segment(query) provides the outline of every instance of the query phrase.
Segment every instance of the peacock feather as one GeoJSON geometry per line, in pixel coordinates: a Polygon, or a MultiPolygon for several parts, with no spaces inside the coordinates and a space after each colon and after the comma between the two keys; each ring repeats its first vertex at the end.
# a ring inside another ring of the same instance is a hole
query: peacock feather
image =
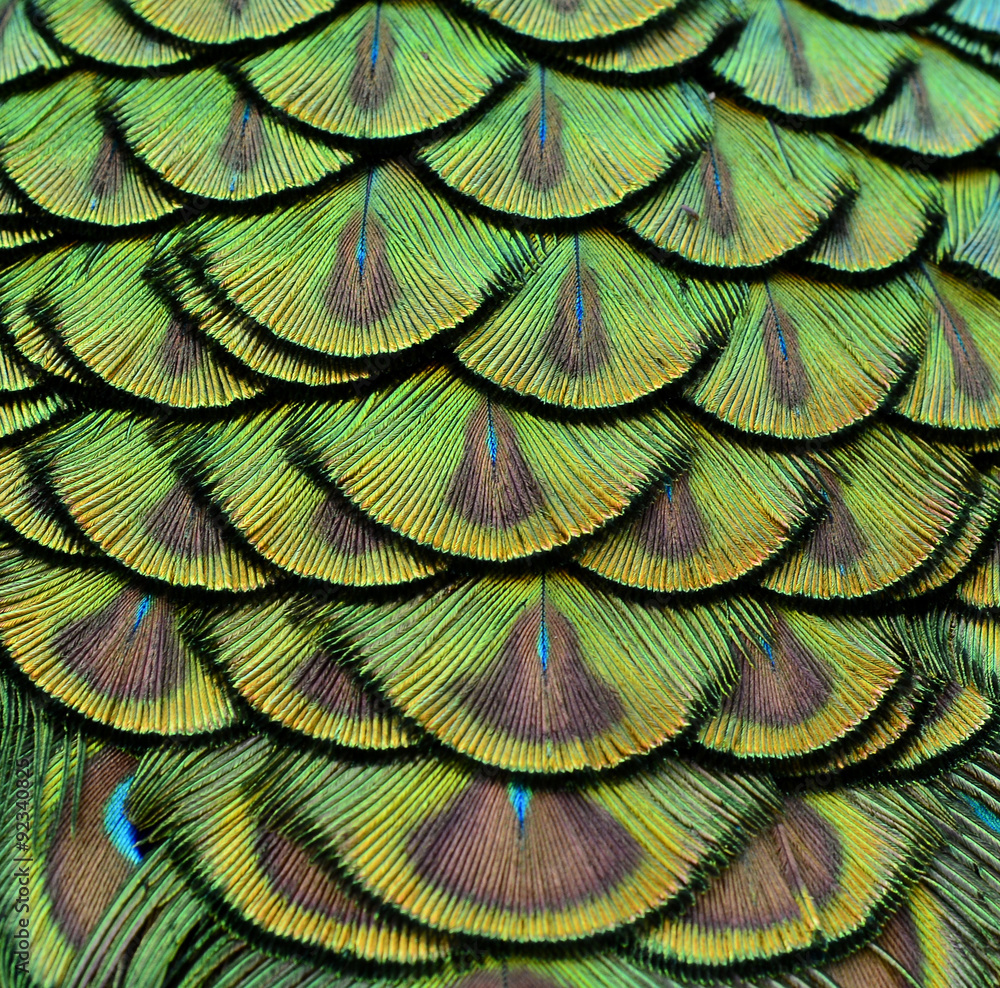
{"type": "Polygon", "coordinates": [[[1000,988],[1000,2],[983,0],[0,0],[0,916],[0,986],[21,988],[1000,988]]]}

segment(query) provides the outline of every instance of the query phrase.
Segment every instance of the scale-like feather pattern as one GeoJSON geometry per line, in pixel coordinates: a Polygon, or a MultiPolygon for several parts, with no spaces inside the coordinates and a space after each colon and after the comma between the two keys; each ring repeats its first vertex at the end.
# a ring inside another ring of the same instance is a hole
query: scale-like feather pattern
{"type": "Polygon", "coordinates": [[[1000,278],[1000,179],[995,171],[982,169],[970,169],[957,172],[943,182],[945,225],[937,248],[941,257],[960,265],[969,265],[994,278],[1000,278]]]}
{"type": "Polygon", "coordinates": [[[60,43],[80,55],[117,66],[137,67],[146,69],[176,64],[191,58],[191,50],[182,42],[168,40],[162,35],[143,29],[143,25],[130,18],[111,0],[39,0],[35,5],[44,17],[46,27],[60,43]]]}
{"type": "Polygon", "coordinates": [[[966,569],[981,552],[987,534],[993,530],[1000,513],[1000,480],[997,469],[993,468],[989,473],[980,476],[978,489],[957,533],[942,545],[932,559],[915,574],[913,580],[894,589],[894,595],[901,598],[922,595],[946,585],[966,569]]]}
{"type": "Polygon", "coordinates": [[[225,670],[233,686],[255,709],[292,730],[341,745],[363,749],[393,749],[416,743],[417,734],[403,723],[380,693],[366,686],[352,665],[345,660],[345,648],[317,629],[315,618],[309,619],[312,601],[307,598],[288,602],[274,601],[264,604],[252,604],[216,618],[208,632],[217,662],[225,670]]]}
{"type": "Polygon", "coordinates": [[[677,6],[681,0],[577,0],[573,3],[558,0],[465,0],[472,6],[488,15],[507,28],[545,41],[558,42],[581,41],[614,34],[638,26],[656,16],[677,6]]]}
{"type": "Polygon", "coordinates": [[[572,424],[540,416],[492,397],[438,369],[420,375],[393,390],[376,393],[355,407],[324,458],[323,470],[353,502],[378,521],[423,545],[473,558],[511,560],[566,543],[620,515],[658,470],[681,454],[681,437],[641,419],[626,423],[572,424]]]}
{"type": "Polygon", "coordinates": [[[858,440],[816,457],[825,509],[819,523],[802,545],[761,581],[780,593],[820,598],[857,597],[874,593],[902,579],[931,557],[940,542],[953,531],[969,501],[972,478],[969,461],[957,451],[933,447],[917,437],[881,426],[873,426],[858,440]]]}
{"type": "Polygon", "coordinates": [[[264,38],[287,30],[333,8],[335,0],[124,0],[132,10],[156,29],[197,43],[220,44],[248,38],[264,38]]]}
{"type": "Polygon", "coordinates": [[[77,555],[92,552],[91,547],[60,515],[57,501],[45,489],[38,472],[19,450],[10,447],[0,450],[0,467],[5,481],[0,490],[0,518],[23,539],[67,555],[77,555]]]}
{"type": "Polygon", "coordinates": [[[921,39],[921,53],[913,69],[908,72],[894,100],[881,111],[857,127],[858,133],[874,142],[926,155],[952,157],[973,151],[1000,134],[1000,81],[933,42],[921,39]]]}
{"type": "Polygon", "coordinates": [[[45,89],[14,94],[0,106],[0,161],[8,175],[27,196],[45,210],[59,217],[109,226],[135,224],[157,219],[175,210],[179,205],[159,188],[133,160],[100,112],[112,96],[98,76],[80,71],[65,77],[45,89]]]}
{"type": "Polygon", "coordinates": [[[447,931],[497,936],[522,943],[577,938],[620,926],[669,901],[708,863],[724,855],[737,829],[757,829],[774,807],[775,797],[769,781],[705,771],[670,758],[639,776],[552,790],[434,760],[413,758],[384,766],[316,768],[319,776],[300,801],[302,826],[333,845],[337,855],[366,888],[395,905],[413,919],[447,931]],[[383,837],[375,843],[366,836],[375,831],[383,837]]]}
{"type": "Polygon", "coordinates": [[[883,93],[893,72],[919,55],[919,49],[907,33],[861,27],[830,17],[796,0],[758,0],[739,41],[715,62],[715,70],[727,81],[739,87],[748,98],[789,114],[810,117],[825,117],[855,112],[871,104],[883,93]]]}
{"type": "Polygon", "coordinates": [[[241,310],[284,339],[320,352],[345,357],[396,351],[430,338],[474,313],[494,287],[510,282],[530,256],[529,241],[459,212],[425,188],[400,164],[391,164],[361,173],[345,183],[262,220],[256,217],[212,219],[196,227],[209,275],[241,310]]]}
{"type": "Polygon", "coordinates": [[[738,859],[721,872],[679,917],[666,920],[641,939],[644,947],[653,954],[700,966],[723,966],[805,950],[817,944],[831,944],[864,927],[888,899],[899,896],[922,861],[934,847],[934,830],[902,795],[889,791],[842,790],[836,793],[808,793],[800,797],[787,797],[776,821],[749,842],[738,859]]]}
{"type": "Polygon", "coordinates": [[[671,68],[693,59],[704,51],[724,29],[737,23],[745,11],[743,0],[706,0],[697,4],[682,4],[674,16],[665,22],[659,18],[642,33],[611,48],[568,53],[571,60],[594,71],[637,74],[671,68]]]}
{"type": "Polygon", "coordinates": [[[272,580],[271,573],[251,553],[226,538],[230,524],[220,510],[199,492],[194,476],[183,474],[171,453],[168,437],[157,437],[155,423],[146,423],[144,427],[126,415],[114,412],[85,415],[48,434],[39,444],[38,455],[54,491],[82,531],[107,554],[144,576],[183,586],[197,586],[213,589],[262,587],[272,580]]]}
{"type": "Polygon", "coordinates": [[[396,138],[436,127],[468,111],[519,68],[519,61],[510,49],[433,4],[417,0],[388,3],[373,0],[341,16],[313,34],[246,61],[241,68],[249,81],[270,103],[303,122],[333,134],[351,138],[396,138]]]}
{"type": "Polygon", "coordinates": [[[666,742],[690,724],[701,706],[731,678],[731,662],[725,651],[721,617],[706,609],[672,610],[628,604],[558,570],[536,577],[495,578],[448,586],[419,602],[333,610],[327,632],[334,641],[341,635],[388,698],[435,737],[479,761],[522,773],[608,767],[666,742]]]}
{"type": "MultiPolygon", "coordinates": [[[[609,407],[625,404],[651,392],[689,371],[716,334],[713,317],[687,292],[685,283],[622,241],[600,230],[556,238],[547,254],[520,289],[466,335],[455,349],[461,362],[498,385],[556,404],[574,407],[609,407]]],[[[738,297],[733,293],[720,299],[732,315],[737,311],[738,297]]]]}
{"type": "Polygon", "coordinates": [[[763,116],[745,110],[726,100],[716,98],[712,103],[714,130],[699,157],[662,191],[627,214],[627,222],[639,235],[687,260],[718,267],[756,267],[772,261],[805,242],[817,232],[846,193],[858,185],[847,161],[828,138],[779,127],[763,116]]]}
{"type": "Polygon", "coordinates": [[[832,621],[785,607],[763,607],[744,599],[729,614],[728,645],[737,666],[737,680],[725,693],[716,711],[699,727],[699,741],[712,750],[742,758],[787,759],[820,750],[849,735],[872,716],[899,681],[903,671],[899,644],[870,622],[851,620],[832,621]]]}
{"type": "Polygon", "coordinates": [[[44,988],[981,988],[1000,983],[1000,401],[1000,252],[1000,20],[990,0],[120,0],[0,0],[0,789],[0,850],[26,867],[0,886],[0,984],[44,988]]]}
{"type": "Polygon", "coordinates": [[[817,508],[811,471],[800,461],[715,434],[692,419],[663,416],[664,427],[677,433],[686,447],[689,461],[660,480],[643,506],[602,535],[589,541],[577,557],[583,566],[617,583],[661,592],[700,590],[734,580],[765,564],[800,536],[802,527],[817,508]]]}
{"type": "Polygon", "coordinates": [[[1000,426],[1000,302],[994,295],[930,265],[924,265],[916,276],[916,286],[923,296],[927,337],[926,349],[916,373],[898,402],[899,412],[914,421],[942,428],[984,430],[1000,426]]]}
{"type": "Polygon", "coordinates": [[[224,199],[249,199],[313,184],[339,170],[351,161],[350,155],[299,133],[239,90],[216,69],[207,67],[178,76],[142,79],[131,86],[115,101],[114,112],[126,139],[139,158],[168,183],[192,195],[224,199]]]}
{"type": "Polygon", "coordinates": [[[184,616],[167,600],[100,570],[55,566],[4,548],[2,589],[0,593],[0,640],[19,667],[45,691],[96,722],[139,733],[189,734],[220,730],[233,724],[239,719],[226,688],[183,637],[184,616]]]}
{"type": "Polygon", "coordinates": [[[872,414],[912,367],[920,346],[924,321],[921,304],[907,281],[901,278],[877,288],[862,290],[779,272],[775,277],[751,284],[749,303],[735,320],[725,350],[701,378],[690,385],[689,394],[698,405],[738,429],[752,433],[795,438],[831,435],[872,414]]]}
{"type": "Polygon", "coordinates": [[[65,65],[67,60],[55,50],[37,30],[34,21],[38,18],[32,17],[31,6],[26,0],[7,0],[0,11],[0,85],[35,74],[50,72],[65,65]]]}
{"type": "Polygon", "coordinates": [[[497,211],[545,219],[581,216],[618,203],[663,175],[680,157],[709,135],[710,123],[703,92],[691,83],[622,90],[601,82],[593,82],[534,65],[527,78],[466,128],[435,143],[421,153],[423,158],[447,185],[497,211]]]}
{"type": "Polygon", "coordinates": [[[103,249],[85,243],[50,252],[46,261],[52,265],[45,284],[27,298],[11,290],[7,296],[11,305],[23,307],[27,303],[44,308],[44,324],[50,336],[61,342],[78,363],[116,388],[171,407],[204,407],[225,405],[257,394],[261,387],[250,375],[244,374],[202,335],[197,325],[179,315],[157,291],[147,273],[160,245],[151,240],[122,240],[103,249]]]}
{"type": "Polygon", "coordinates": [[[199,328],[249,369],[260,375],[281,381],[315,385],[357,382],[373,377],[377,370],[369,361],[336,359],[279,338],[260,324],[250,319],[232,305],[210,284],[199,263],[182,250],[164,256],[162,269],[157,273],[179,311],[196,320],[199,328]]]}
{"type": "Polygon", "coordinates": [[[353,586],[387,586],[424,578],[441,569],[439,562],[375,523],[351,504],[341,491],[319,482],[317,462],[309,463],[303,450],[294,444],[300,420],[287,409],[232,422],[226,430],[212,430],[199,447],[199,460],[203,463],[205,480],[229,520],[262,556],[281,568],[300,575],[353,586]]]}
{"type": "MultiPolygon", "coordinates": [[[[301,821],[288,815],[288,787],[300,780],[286,774],[280,791],[273,785],[280,770],[265,746],[245,744],[218,749],[205,765],[195,766],[183,758],[154,756],[141,764],[136,776],[133,812],[136,820],[144,829],[167,838],[174,859],[197,874],[242,920],[269,934],[360,958],[410,964],[445,957],[449,949],[447,938],[389,915],[382,915],[375,904],[359,902],[325,849],[318,848],[301,821]]],[[[318,773],[290,763],[285,771],[298,771],[305,787],[318,773]]],[[[327,771],[336,777],[337,767],[327,771]]]]}
{"type": "Polygon", "coordinates": [[[874,271],[898,265],[914,254],[931,228],[932,221],[941,210],[939,186],[933,179],[920,172],[904,169],[862,152],[842,140],[837,147],[849,162],[859,184],[858,194],[842,212],[835,215],[832,225],[816,245],[809,257],[811,261],[837,271],[852,272],[874,271]]]}

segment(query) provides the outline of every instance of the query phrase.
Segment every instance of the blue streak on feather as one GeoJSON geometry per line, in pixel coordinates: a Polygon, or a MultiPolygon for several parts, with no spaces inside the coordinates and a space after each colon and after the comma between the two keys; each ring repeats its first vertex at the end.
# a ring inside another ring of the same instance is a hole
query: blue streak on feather
{"type": "Polygon", "coordinates": [[[368,173],[366,185],[361,226],[356,252],[359,274],[359,280],[363,279],[365,263],[367,256],[367,226],[374,172],[371,168],[368,173]]]}
{"type": "MultiPolygon", "coordinates": [[[[241,141],[245,141],[246,131],[251,113],[251,105],[247,103],[244,110],[241,126],[241,141]]],[[[237,181],[237,174],[234,173],[228,190],[232,193],[235,189],[237,181]]]]}
{"type": "Polygon", "coordinates": [[[371,71],[374,73],[379,55],[380,33],[381,2],[376,5],[375,21],[371,46],[370,61],[371,59],[371,71]]]}
{"type": "Polygon", "coordinates": [[[491,464],[495,467],[497,459],[498,449],[498,442],[493,420],[491,402],[487,401],[487,441],[488,449],[491,460],[491,464]]]}
{"type": "Polygon", "coordinates": [[[537,646],[537,652],[540,659],[543,675],[547,670],[550,642],[547,624],[543,618],[540,625],[537,646]]]}
{"type": "Polygon", "coordinates": [[[664,481],[664,489],[668,499],[668,503],[672,505],[673,501],[673,487],[674,487],[672,478],[667,477],[664,481]]]}
{"type": "Polygon", "coordinates": [[[148,612],[152,602],[152,596],[147,594],[142,597],[137,606],[133,625],[131,631],[131,635],[134,636],[144,618],[148,612]]]}
{"type": "Polygon", "coordinates": [[[979,801],[965,795],[963,795],[963,799],[965,800],[979,820],[996,833],[1000,835],[1000,817],[979,801]]]}
{"type": "Polygon", "coordinates": [[[717,165],[714,148],[710,142],[708,148],[713,171],[713,179],[718,201],[719,207],[724,208],[722,183],[717,165]]]}
{"type": "Polygon", "coordinates": [[[538,130],[539,139],[541,148],[544,149],[546,143],[547,129],[546,95],[545,80],[545,68],[540,66],[540,112],[538,130]]]}
{"type": "Polygon", "coordinates": [[[579,235],[577,232],[574,237],[575,272],[576,298],[576,310],[577,334],[578,338],[582,338],[585,311],[582,284],[580,250],[579,235]]]}
{"type": "Polygon", "coordinates": [[[141,864],[142,856],[138,849],[138,832],[126,813],[126,800],[135,776],[131,776],[119,784],[112,793],[105,806],[103,821],[105,831],[115,849],[133,865],[141,864]]]}
{"type": "Polygon", "coordinates": [[[511,782],[508,786],[508,796],[517,816],[520,831],[523,835],[525,824],[526,815],[531,799],[531,790],[517,783],[511,782]]]}
{"type": "Polygon", "coordinates": [[[759,642],[762,650],[763,650],[769,661],[772,669],[776,669],[776,665],[772,645],[767,639],[760,637],[759,642]]]}
{"type": "Polygon", "coordinates": [[[536,646],[536,650],[541,663],[541,668],[543,675],[547,672],[550,646],[550,639],[545,610],[545,606],[544,583],[543,589],[539,630],[536,646]]]}
{"type": "Polygon", "coordinates": [[[788,358],[788,354],[786,342],[783,333],[779,316],[770,289],[769,285],[765,280],[764,284],[768,299],[768,303],[773,313],[780,351],[783,359],[787,362],[788,358]]]}

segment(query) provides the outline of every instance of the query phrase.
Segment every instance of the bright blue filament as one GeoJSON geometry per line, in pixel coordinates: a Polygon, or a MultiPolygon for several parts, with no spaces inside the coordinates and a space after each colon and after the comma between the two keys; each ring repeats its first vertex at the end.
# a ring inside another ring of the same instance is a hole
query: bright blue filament
{"type": "Polygon", "coordinates": [[[762,649],[766,655],[773,669],[776,665],[772,647],[770,643],[762,637],[759,640],[762,649]]]}
{"type": "Polygon", "coordinates": [[[584,317],[585,313],[582,283],[580,253],[579,236],[577,233],[574,237],[575,265],[576,289],[576,309],[577,331],[578,338],[582,337],[584,317]]]}
{"type": "Polygon", "coordinates": [[[370,54],[371,62],[371,69],[374,74],[374,72],[379,54],[380,30],[381,2],[376,7],[376,15],[370,54]]]}
{"type": "Polygon", "coordinates": [[[129,791],[135,776],[131,776],[116,787],[105,806],[103,821],[105,831],[115,849],[133,865],[141,865],[142,857],[138,849],[138,832],[127,816],[125,806],[129,791]]]}
{"type": "Polygon", "coordinates": [[[526,815],[531,799],[531,790],[515,783],[510,783],[508,787],[508,796],[517,816],[519,824],[519,829],[523,832],[525,823],[526,815]]]}
{"type": "Polygon", "coordinates": [[[492,466],[496,465],[498,449],[498,443],[493,421],[491,404],[487,404],[487,443],[492,466]]]}
{"type": "Polygon", "coordinates": [[[369,169],[366,185],[361,227],[356,252],[359,274],[359,280],[363,279],[365,262],[367,257],[367,225],[374,171],[369,169]]]}
{"type": "Polygon", "coordinates": [[[133,626],[131,632],[132,636],[137,631],[142,621],[148,612],[152,602],[152,595],[145,595],[140,601],[137,607],[133,626]]]}
{"type": "Polygon", "coordinates": [[[541,148],[544,149],[546,141],[547,133],[546,91],[545,86],[545,70],[542,66],[540,69],[540,113],[538,131],[539,139],[541,148]]]}

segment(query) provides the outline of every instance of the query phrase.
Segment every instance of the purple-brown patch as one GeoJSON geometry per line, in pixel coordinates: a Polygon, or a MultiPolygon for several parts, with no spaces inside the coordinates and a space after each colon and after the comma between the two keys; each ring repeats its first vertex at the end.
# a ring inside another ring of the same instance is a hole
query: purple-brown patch
{"type": "Polygon", "coordinates": [[[176,618],[171,605],[163,599],[147,596],[132,587],[119,594],[103,608],[67,624],[54,637],[52,649],[57,659],[98,693],[116,700],[139,701],[156,701],[181,690],[187,678],[188,660],[178,636],[176,618]]]}
{"type": "Polygon", "coordinates": [[[843,852],[840,839],[834,827],[802,799],[791,798],[786,801],[784,814],[774,827],[777,846],[781,848],[782,857],[787,860],[789,871],[808,892],[814,904],[822,909],[839,891],[843,862],[843,852]]]}
{"type": "Polygon", "coordinates": [[[362,923],[369,918],[362,909],[349,895],[339,879],[315,860],[302,845],[280,830],[262,825],[258,827],[256,850],[261,869],[272,888],[291,904],[345,924],[362,923]]]}
{"type": "Polygon", "coordinates": [[[469,417],[465,428],[462,458],[452,478],[446,493],[446,501],[461,517],[474,524],[489,528],[507,530],[525,520],[545,504],[542,490],[522,452],[514,425],[503,409],[484,399],[469,417]]]}
{"type": "Polygon", "coordinates": [[[768,300],[760,325],[760,329],[768,377],[769,394],[785,408],[795,409],[804,404],[811,394],[811,383],[802,358],[797,327],[794,321],[785,309],[768,294],[768,300]]]}
{"type": "Polygon", "coordinates": [[[992,372],[977,348],[971,329],[965,319],[950,305],[939,297],[936,301],[937,312],[952,362],[955,389],[972,401],[981,404],[990,400],[995,394],[995,384],[992,372]]]}
{"type": "Polygon", "coordinates": [[[786,727],[803,723],[823,709],[832,697],[833,676],[828,664],[800,642],[783,616],[775,615],[770,627],[768,640],[755,640],[743,632],[739,632],[739,646],[733,646],[731,650],[739,672],[735,685],[724,701],[721,711],[724,715],[763,725],[786,727]]]}
{"type": "Polygon", "coordinates": [[[0,5],[0,41],[1,43],[9,26],[19,5],[18,0],[7,0],[9,1],[0,5]]]}
{"type": "Polygon", "coordinates": [[[918,125],[925,133],[933,132],[936,128],[936,121],[928,90],[919,68],[914,68],[908,77],[907,83],[918,125]]]}
{"type": "Polygon", "coordinates": [[[334,262],[324,295],[325,306],[332,317],[339,323],[360,328],[368,328],[387,318],[400,299],[400,290],[389,262],[387,247],[387,233],[380,219],[367,209],[360,209],[349,218],[336,242],[334,262]]]}
{"type": "Polygon", "coordinates": [[[559,285],[552,324],[544,336],[544,351],[547,361],[571,378],[592,375],[606,365],[610,358],[610,348],[607,330],[603,320],[598,282],[593,272],[584,265],[578,265],[565,276],[559,285]]]}
{"type": "Polygon", "coordinates": [[[522,122],[522,133],[518,158],[518,170],[521,180],[530,188],[539,192],[546,192],[556,187],[564,179],[566,168],[563,145],[563,122],[561,110],[551,95],[546,93],[544,71],[541,86],[522,122]]]}
{"type": "Polygon", "coordinates": [[[317,505],[310,518],[310,530],[338,552],[356,559],[377,552],[390,543],[390,536],[381,529],[340,494],[331,492],[317,505]]]}
{"type": "Polygon", "coordinates": [[[643,551],[657,558],[674,560],[689,559],[704,551],[707,545],[707,527],[691,488],[690,473],[686,471],[666,482],[639,516],[633,528],[633,536],[638,542],[643,551]]]}
{"type": "Polygon", "coordinates": [[[348,82],[348,95],[355,106],[369,113],[379,110],[394,94],[397,82],[394,62],[396,45],[389,22],[381,17],[381,4],[377,4],[374,18],[368,21],[359,36],[355,46],[354,63],[348,82]]]}
{"type": "Polygon", "coordinates": [[[927,960],[912,912],[907,905],[896,912],[886,924],[876,943],[900,964],[918,983],[925,971],[927,960]]]}
{"type": "Polygon", "coordinates": [[[248,172],[258,164],[264,149],[265,139],[260,112],[254,105],[242,99],[237,99],[232,107],[227,128],[219,148],[219,156],[225,166],[235,173],[242,174],[248,172]]]}
{"type": "Polygon", "coordinates": [[[908,978],[870,948],[863,948],[841,960],[824,965],[824,973],[829,980],[839,988],[913,988],[914,984],[920,985],[926,983],[921,980],[914,981],[908,978]]]}
{"type": "Polygon", "coordinates": [[[299,666],[292,677],[292,684],[310,702],[315,704],[331,715],[341,716],[355,722],[370,721],[385,715],[388,709],[386,702],[378,695],[365,688],[353,672],[322,649],[318,649],[299,666]]]}
{"type": "Polygon", "coordinates": [[[539,603],[523,612],[516,620],[496,656],[482,674],[460,686],[462,704],[472,716],[494,729],[521,740],[539,742],[594,738],[617,723],[623,713],[617,692],[590,673],[584,659],[578,635],[572,623],[553,606],[539,603]]]}
{"type": "Polygon", "coordinates": [[[924,732],[938,724],[951,712],[953,708],[959,705],[964,697],[966,688],[954,681],[948,681],[934,697],[931,706],[924,719],[922,725],[924,732]]]}
{"type": "Polygon", "coordinates": [[[834,832],[818,813],[799,799],[788,799],[784,814],[774,825],[752,839],[740,855],[710,882],[706,890],[695,899],[684,918],[686,922],[705,929],[720,930],[728,929],[753,930],[796,921],[803,915],[799,899],[804,889],[819,907],[828,902],[837,889],[841,865],[841,848],[834,832]]]}
{"type": "Polygon", "coordinates": [[[847,568],[856,564],[869,550],[869,544],[844,499],[839,480],[830,468],[823,467],[819,470],[826,503],[826,513],[815,529],[806,545],[806,550],[810,558],[818,565],[825,568],[847,568]]]}
{"type": "Polygon", "coordinates": [[[812,89],[813,80],[810,68],[805,58],[801,36],[796,28],[792,23],[783,4],[779,1],[779,8],[781,15],[780,37],[789,59],[795,84],[799,87],[805,89],[812,89]]]}
{"type": "Polygon", "coordinates": [[[125,177],[125,165],[123,156],[117,140],[110,134],[104,133],[89,178],[88,186],[93,199],[92,208],[96,208],[98,202],[118,195],[125,177]]]}
{"type": "Polygon", "coordinates": [[[700,158],[700,174],[703,193],[703,207],[701,213],[705,218],[714,234],[728,240],[735,236],[739,228],[739,216],[733,191],[733,184],[730,169],[723,155],[710,143],[700,158]]]}
{"type": "Polygon", "coordinates": [[[207,348],[197,329],[186,321],[171,318],[156,352],[156,361],[161,371],[170,379],[179,380],[197,372],[206,356],[207,348]]]}
{"type": "Polygon", "coordinates": [[[138,762],[133,756],[110,748],[105,748],[87,758],[78,802],[71,797],[65,799],[55,834],[45,860],[45,889],[51,901],[53,915],[66,939],[76,948],[82,947],[133,871],[133,866],[113,845],[105,830],[104,815],[107,802],[119,785],[135,773],[138,762]]]}
{"type": "Polygon", "coordinates": [[[225,551],[224,531],[228,524],[220,513],[211,513],[206,506],[197,502],[191,490],[179,479],[164,497],[160,499],[143,520],[142,526],[146,535],[173,554],[192,559],[204,559],[217,557],[225,551]]]}
{"type": "Polygon", "coordinates": [[[766,836],[753,839],[738,857],[711,881],[703,893],[697,896],[683,918],[683,922],[706,930],[755,930],[785,922],[793,922],[800,917],[800,908],[788,881],[771,831],[766,836]]]}
{"type": "Polygon", "coordinates": [[[605,897],[623,884],[639,868],[645,853],[628,831],[609,812],[576,790],[534,791],[521,824],[504,785],[477,778],[453,799],[450,805],[418,826],[408,840],[407,851],[414,870],[424,880],[459,899],[522,914],[571,909],[578,904],[605,897]]]}

